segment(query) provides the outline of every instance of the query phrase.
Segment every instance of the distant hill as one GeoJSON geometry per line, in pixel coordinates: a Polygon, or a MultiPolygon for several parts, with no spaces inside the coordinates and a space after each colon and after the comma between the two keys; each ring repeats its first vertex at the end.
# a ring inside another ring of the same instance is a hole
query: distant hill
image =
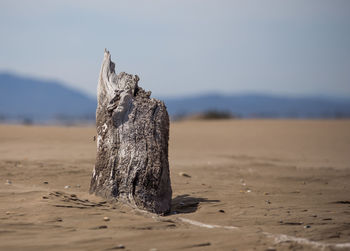
{"type": "Polygon", "coordinates": [[[76,90],[71,89],[56,81],[47,81],[39,79],[24,77],[8,73],[0,73],[0,119],[10,121],[19,122],[23,120],[29,122],[65,121],[90,120],[94,120],[96,105],[96,101],[76,90]]]}
{"type": "MultiPolygon", "coordinates": [[[[60,123],[93,122],[95,118],[96,100],[76,90],[69,88],[58,82],[19,76],[14,74],[6,73],[0,73],[0,121],[5,121],[25,123],[60,123]]],[[[304,97],[300,98],[266,95],[248,94],[222,95],[217,94],[213,95],[205,95],[177,98],[161,98],[165,103],[172,119],[197,114],[206,113],[215,116],[215,111],[224,114],[231,114],[236,117],[253,118],[350,118],[350,99],[323,98],[321,97],[304,97]]]]}
{"type": "Polygon", "coordinates": [[[168,109],[169,113],[173,116],[179,117],[211,111],[228,112],[237,117],[250,118],[339,118],[350,117],[350,99],[323,98],[321,97],[290,97],[256,94],[238,94],[236,95],[205,95],[192,97],[178,98],[166,98],[164,99],[168,109]]]}

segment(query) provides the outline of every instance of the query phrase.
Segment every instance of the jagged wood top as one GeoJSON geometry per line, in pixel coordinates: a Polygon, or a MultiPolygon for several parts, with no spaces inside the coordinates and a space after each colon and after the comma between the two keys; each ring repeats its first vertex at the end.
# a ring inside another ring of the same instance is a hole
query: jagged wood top
{"type": "Polygon", "coordinates": [[[172,192],[169,173],[168,154],[169,126],[169,118],[164,103],[156,99],[150,97],[151,93],[145,91],[137,85],[140,77],[123,72],[115,74],[115,65],[111,60],[111,54],[105,49],[98,85],[98,105],[96,113],[97,145],[97,156],[90,187],[90,192],[108,199],[116,199],[145,210],[157,213],[164,213],[170,210],[172,192]]]}

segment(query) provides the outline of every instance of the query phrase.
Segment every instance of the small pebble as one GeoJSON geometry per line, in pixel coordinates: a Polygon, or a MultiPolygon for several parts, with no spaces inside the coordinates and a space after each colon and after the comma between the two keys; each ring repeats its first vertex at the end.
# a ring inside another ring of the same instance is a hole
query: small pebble
{"type": "Polygon", "coordinates": [[[125,246],[121,244],[118,245],[112,248],[113,249],[125,249],[125,246]]]}
{"type": "Polygon", "coordinates": [[[303,222],[285,222],[282,220],[280,220],[279,223],[285,225],[303,225],[303,222]]]}
{"type": "Polygon", "coordinates": [[[304,228],[311,228],[311,226],[309,225],[305,225],[304,228]]]}
{"type": "Polygon", "coordinates": [[[250,193],[252,191],[249,189],[248,188],[247,193],[250,193]]]}
{"type": "Polygon", "coordinates": [[[78,188],[82,187],[78,184],[75,186],[78,188]]]}
{"type": "Polygon", "coordinates": [[[12,213],[10,211],[6,211],[6,215],[8,215],[12,213]]]}
{"type": "Polygon", "coordinates": [[[110,221],[110,218],[105,216],[103,219],[105,221],[110,221]]]}
{"type": "Polygon", "coordinates": [[[191,176],[186,173],[182,172],[180,172],[179,175],[185,177],[190,178],[191,176]]]}
{"type": "Polygon", "coordinates": [[[15,165],[15,166],[20,168],[24,166],[19,162],[18,161],[15,165]]]}
{"type": "Polygon", "coordinates": [[[71,187],[68,185],[67,185],[63,188],[68,189],[71,187]]]}
{"type": "Polygon", "coordinates": [[[218,211],[221,213],[225,213],[225,211],[221,209],[218,211]]]}
{"type": "Polygon", "coordinates": [[[46,196],[42,196],[42,199],[50,199],[46,196]]]}
{"type": "Polygon", "coordinates": [[[64,220],[62,218],[58,217],[55,219],[57,222],[62,222],[64,220]]]}
{"type": "Polygon", "coordinates": [[[105,225],[102,225],[97,228],[99,229],[104,229],[109,228],[105,225]]]}
{"type": "Polygon", "coordinates": [[[240,183],[244,186],[246,186],[246,184],[244,180],[245,179],[240,179],[240,183]]]}
{"type": "Polygon", "coordinates": [[[12,184],[12,181],[10,180],[6,180],[5,184],[10,185],[12,184]]]}
{"type": "Polygon", "coordinates": [[[200,247],[209,246],[212,244],[210,242],[206,242],[204,243],[195,244],[190,246],[188,247],[200,247]]]}
{"type": "Polygon", "coordinates": [[[43,184],[48,184],[50,182],[44,181],[43,184]]]}
{"type": "Polygon", "coordinates": [[[269,193],[267,192],[265,192],[264,195],[269,195],[269,193]]]}
{"type": "Polygon", "coordinates": [[[74,194],[69,195],[74,198],[76,198],[78,196],[74,194]]]}
{"type": "Polygon", "coordinates": [[[266,200],[264,201],[268,204],[270,204],[272,203],[268,200],[266,200]]]}

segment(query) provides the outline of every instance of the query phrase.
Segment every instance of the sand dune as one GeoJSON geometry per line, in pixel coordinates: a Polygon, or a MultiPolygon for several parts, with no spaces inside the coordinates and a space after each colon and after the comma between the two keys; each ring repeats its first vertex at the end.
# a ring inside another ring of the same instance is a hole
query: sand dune
{"type": "Polygon", "coordinates": [[[330,121],[263,120],[234,120],[230,121],[192,121],[172,123],[170,131],[170,167],[173,191],[172,215],[162,217],[132,209],[119,203],[112,204],[87,193],[96,152],[94,140],[95,129],[90,127],[52,127],[0,125],[0,250],[9,250],[193,250],[301,250],[350,250],[350,120],[330,121]]]}

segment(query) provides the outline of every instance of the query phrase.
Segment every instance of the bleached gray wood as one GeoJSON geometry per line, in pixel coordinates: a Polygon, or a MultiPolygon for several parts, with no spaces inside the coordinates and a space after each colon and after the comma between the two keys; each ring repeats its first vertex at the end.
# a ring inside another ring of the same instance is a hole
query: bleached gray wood
{"type": "Polygon", "coordinates": [[[106,49],[100,73],[97,93],[98,103],[96,114],[97,140],[97,153],[96,162],[91,181],[90,192],[108,199],[114,199],[125,202],[135,207],[159,214],[163,214],[170,211],[172,193],[170,180],[168,158],[169,119],[167,111],[163,102],[150,97],[151,93],[145,91],[138,86],[139,77],[122,72],[117,75],[115,73],[115,65],[111,60],[111,55],[106,49]]]}

